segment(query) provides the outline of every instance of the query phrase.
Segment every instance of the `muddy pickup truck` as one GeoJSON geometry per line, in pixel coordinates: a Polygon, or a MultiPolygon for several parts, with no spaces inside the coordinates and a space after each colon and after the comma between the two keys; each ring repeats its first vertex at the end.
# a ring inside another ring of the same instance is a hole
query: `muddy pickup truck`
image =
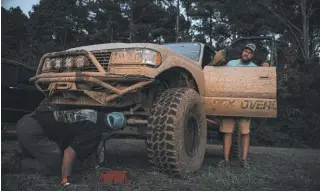
{"type": "Polygon", "coordinates": [[[196,171],[200,168],[204,158],[207,141],[208,121],[213,122],[221,116],[242,116],[272,118],[277,117],[276,89],[277,91],[275,45],[272,37],[252,37],[239,39],[226,48],[215,53],[210,47],[204,44],[192,42],[163,44],[133,43],[113,43],[93,45],[74,48],[64,51],[45,54],[41,59],[35,76],[30,79],[40,91],[44,93],[46,97],[50,97],[55,104],[81,108],[93,108],[104,112],[117,111],[123,112],[127,118],[127,125],[125,129],[106,136],[105,138],[119,135],[126,136],[132,136],[145,139],[149,160],[155,167],[174,175],[182,175],[196,171]],[[238,59],[241,50],[248,42],[257,44],[256,58],[252,61],[259,67],[228,67],[224,66],[230,59],[238,59]]]}

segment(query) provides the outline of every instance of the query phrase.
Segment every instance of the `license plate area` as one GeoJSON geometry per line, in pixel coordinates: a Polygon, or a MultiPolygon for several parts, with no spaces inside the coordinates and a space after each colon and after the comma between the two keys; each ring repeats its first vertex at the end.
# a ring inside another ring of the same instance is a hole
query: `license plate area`
{"type": "Polygon", "coordinates": [[[76,84],[73,82],[54,82],[56,83],[51,83],[48,88],[48,90],[53,90],[51,89],[60,90],[77,90],[76,84]]]}

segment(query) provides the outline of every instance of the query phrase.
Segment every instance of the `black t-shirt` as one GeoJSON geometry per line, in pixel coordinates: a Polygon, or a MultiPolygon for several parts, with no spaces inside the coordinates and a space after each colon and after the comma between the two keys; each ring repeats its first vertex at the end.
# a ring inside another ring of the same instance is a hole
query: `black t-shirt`
{"type": "Polygon", "coordinates": [[[70,146],[76,153],[78,158],[83,159],[87,157],[94,152],[97,148],[101,140],[102,136],[102,131],[112,131],[104,119],[106,114],[99,112],[91,110],[85,110],[81,109],[77,110],[69,110],[61,106],[53,104],[49,98],[45,98],[38,107],[31,115],[38,121],[42,128],[46,137],[56,142],[60,146],[62,150],[70,146]]]}
{"type": "MultiPolygon", "coordinates": [[[[70,110],[66,111],[39,111],[33,114],[41,126],[46,136],[50,139],[58,143],[62,147],[60,148],[65,148],[73,142],[74,138],[85,138],[86,135],[102,135],[102,130],[108,130],[107,125],[104,120],[105,114],[101,113],[91,110],[70,110]]],[[[76,142],[81,142],[80,140],[76,142]]],[[[96,142],[95,140],[91,142],[96,142]]]]}

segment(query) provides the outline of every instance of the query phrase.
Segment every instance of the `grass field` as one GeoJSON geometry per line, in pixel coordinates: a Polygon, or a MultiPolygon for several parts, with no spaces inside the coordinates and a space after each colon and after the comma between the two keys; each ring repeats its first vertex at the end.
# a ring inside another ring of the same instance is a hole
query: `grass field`
{"type": "MultiPolygon", "coordinates": [[[[39,174],[8,174],[2,175],[1,186],[2,190],[320,190],[320,150],[304,149],[270,148],[264,147],[251,147],[249,151],[249,162],[251,166],[251,170],[245,170],[240,167],[237,160],[232,160],[232,166],[228,169],[220,169],[216,168],[216,163],[222,158],[222,146],[209,146],[206,155],[203,165],[200,171],[184,179],[171,178],[165,174],[157,173],[148,162],[144,142],[140,140],[118,139],[108,141],[107,150],[108,150],[106,168],[117,170],[125,170],[129,172],[132,183],[125,185],[98,185],[96,182],[96,172],[93,170],[88,170],[78,173],[81,178],[80,183],[68,188],[59,187],[59,178],[51,177],[46,177],[39,174]]],[[[18,147],[16,141],[2,141],[2,152],[18,147]]]]}

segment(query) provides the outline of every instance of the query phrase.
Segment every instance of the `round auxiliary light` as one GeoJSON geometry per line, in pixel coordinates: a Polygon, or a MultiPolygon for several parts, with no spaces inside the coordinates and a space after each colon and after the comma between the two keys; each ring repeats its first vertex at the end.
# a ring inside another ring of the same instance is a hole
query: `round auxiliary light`
{"type": "Polygon", "coordinates": [[[85,60],[84,56],[80,56],[76,57],[76,66],[79,67],[83,67],[85,62],[85,60]]]}
{"type": "Polygon", "coordinates": [[[57,58],[56,60],[55,58],[54,67],[56,69],[60,69],[62,65],[62,59],[61,58],[57,58]]]}
{"type": "Polygon", "coordinates": [[[67,68],[71,68],[72,67],[72,63],[73,61],[72,57],[67,57],[66,60],[65,67],[67,68]]]}
{"type": "Polygon", "coordinates": [[[50,70],[52,66],[51,67],[51,62],[52,60],[48,58],[46,58],[44,62],[43,70],[50,70]]]}

